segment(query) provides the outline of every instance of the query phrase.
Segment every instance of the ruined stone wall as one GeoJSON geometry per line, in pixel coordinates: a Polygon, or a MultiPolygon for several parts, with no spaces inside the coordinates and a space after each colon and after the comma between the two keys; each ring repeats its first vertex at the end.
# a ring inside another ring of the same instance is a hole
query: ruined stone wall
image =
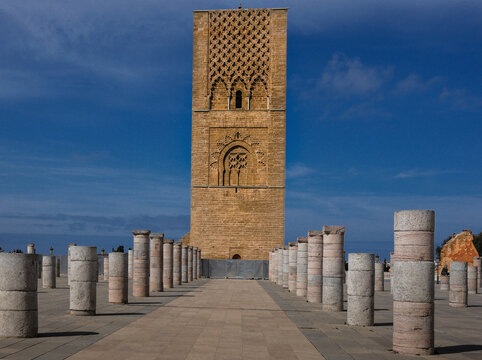
{"type": "Polygon", "coordinates": [[[473,257],[479,256],[479,255],[473,244],[473,233],[469,230],[464,230],[458,234],[454,234],[450,240],[443,246],[440,255],[440,262],[439,271],[440,273],[445,265],[450,271],[450,261],[460,261],[467,262],[469,266],[473,266],[473,257]]]}
{"type": "Polygon", "coordinates": [[[238,255],[243,259],[267,259],[269,250],[284,243],[285,154],[286,132],[285,99],[286,95],[286,9],[239,9],[235,10],[194,11],[193,87],[191,189],[191,226],[188,245],[197,246],[202,250],[203,258],[224,259],[238,255]]]}

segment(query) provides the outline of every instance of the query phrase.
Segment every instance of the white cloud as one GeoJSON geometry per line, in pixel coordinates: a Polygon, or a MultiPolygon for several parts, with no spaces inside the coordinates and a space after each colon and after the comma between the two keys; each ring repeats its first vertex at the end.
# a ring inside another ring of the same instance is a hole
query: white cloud
{"type": "Polygon", "coordinates": [[[426,177],[444,175],[449,174],[460,173],[459,171],[447,170],[425,170],[411,169],[409,170],[400,172],[394,176],[392,177],[396,179],[399,178],[405,178],[426,177]]]}
{"type": "Polygon", "coordinates": [[[406,93],[426,91],[431,85],[442,82],[444,80],[440,77],[434,77],[426,81],[422,79],[418,74],[412,73],[402,80],[398,82],[395,88],[394,93],[398,94],[402,94],[406,93]]]}
{"type": "Polygon", "coordinates": [[[318,87],[330,95],[346,96],[359,95],[367,95],[376,92],[392,75],[392,67],[368,66],[362,63],[358,57],[348,58],[346,55],[337,53],[332,58],[324,70],[318,83],[318,87]]]}
{"type": "Polygon", "coordinates": [[[314,169],[303,164],[294,164],[292,165],[288,165],[286,172],[286,178],[289,179],[301,178],[310,175],[314,173],[315,171],[314,169]]]}
{"type": "Polygon", "coordinates": [[[439,96],[440,100],[445,102],[450,105],[453,109],[460,110],[467,110],[476,109],[482,107],[482,98],[471,94],[465,89],[452,89],[444,88],[439,96]]]}

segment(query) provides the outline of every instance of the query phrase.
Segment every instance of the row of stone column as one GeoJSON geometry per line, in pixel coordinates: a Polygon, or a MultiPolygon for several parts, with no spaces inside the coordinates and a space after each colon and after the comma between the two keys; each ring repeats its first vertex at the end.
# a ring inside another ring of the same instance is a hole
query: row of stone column
{"type": "Polygon", "coordinates": [[[201,250],[196,247],[187,246],[177,243],[170,239],[164,239],[164,234],[152,233],[148,230],[133,230],[134,244],[132,268],[133,280],[134,284],[133,289],[133,296],[140,297],[148,297],[150,292],[159,292],[177,285],[199,279],[201,275],[201,250]]]}
{"type": "MultiPolygon", "coordinates": [[[[392,272],[393,318],[393,350],[399,353],[425,355],[434,353],[434,236],[435,212],[430,210],[408,210],[395,212],[394,217],[394,251],[391,258],[392,272]]],[[[321,302],[325,311],[341,311],[343,307],[343,291],[344,257],[343,245],[345,228],[338,226],[324,226],[322,231],[312,231],[308,233],[306,292],[307,302],[321,302]]],[[[374,289],[384,291],[383,264],[375,263],[374,254],[355,253],[348,255],[349,265],[347,280],[347,324],[352,325],[373,325],[374,303],[374,289]]],[[[467,270],[467,264],[462,262],[451,262],[451,287],[450,302],[456,304],[466,303],[468,276],[473,285],[477,270],[467,270]]],[[[284,266],[278,266],[281,261],[286,265],[288,255],[291,260],[289,251],[297,246],[291,244],[287,247],[275,249],[271,255],[272,262],[270,279],[292,291],[290,283],[286,284],[286,272],[294,268],[290,262],[289,270],[284,266]]],[[[299,294],[304,297],[304,261],[297,265],[297,277],[302,288],[299,294]]],[[[298,257],[303,260],[305,255],[303,242],[298,241],[298,257]]]]}
{"type": "Polygon", "coordinates": [[[299,237],[296,242],[291,243],[287,246],[273,250],[270,255],[269,278],[273,281],[299,296],[306,297],[308,302],[317,302],[323,304],[323,309],[327,311],[343,311],[343,303],[344,255],[344,238],[345,226],[324,226],[322,231],[308,231],[308,237],[299,237]]]}
{"type": "Polygon", "coordinates": [[[478,261],[478,257],[474,259],[474,266],[469,266],[467,262],[455,261],[450,261],[450,271],[449,275],[444,275],[440,277],[440,290],[445,291],[449,291],[449,305],[453,307],[468,307],[468,294],[476,294],[480,291],[479,280],[478,261]]]}

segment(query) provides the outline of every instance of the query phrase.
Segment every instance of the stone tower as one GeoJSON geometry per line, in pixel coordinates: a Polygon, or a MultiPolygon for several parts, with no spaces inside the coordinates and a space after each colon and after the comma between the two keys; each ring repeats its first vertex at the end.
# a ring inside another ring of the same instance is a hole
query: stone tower
{"type": "Polygon", "coordinates": [[[233,10],[194,11],[193,52],[192,145],[191,184],[191,228],[188,243],[201,249],[203,258],[220,259],[267,259],[269,250],[284,243],[285,157],[286,129],[286,65],[287,9],[237,9],[233,10]]]}

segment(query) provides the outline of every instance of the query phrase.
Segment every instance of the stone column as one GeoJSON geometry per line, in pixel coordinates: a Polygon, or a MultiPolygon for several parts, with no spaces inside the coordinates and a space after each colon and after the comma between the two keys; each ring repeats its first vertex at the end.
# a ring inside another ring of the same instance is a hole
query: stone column
{"type": "Polygon", "coordinates": [[[283,285],[283,277],[284,255],[284,251],[283,247],[280,247],[278,250],[278,278],[277,276],[278,281],[277,284],[281,286],[283,285]]]}
{"type": "Polygon", "coordinates": [[[202,270],[201,251],[202,250],[198,249],[197,254],[197,268],[198,266],[197,274],[197,278],[200,279],[202,274],[202,270]]]}
{"type": "Polygon", "coordinates": [[[323,268],[322,272],[323,276],[323,283],[322,296],[323,310],[336,312],[339,311],[343,311],[343,297],[344,293],[343,284],[345,269],[344,265],[345,261],[344,256],[344,240],[345,226],[323,226],[323,268]]]}
{"type": "Polygon", "coordinates": [[[110,268],[109,269],[109,302],[119,304],[128,304],[128,254],[119,252],[111,252],[108,256],[110,268]]]}
{"type": "Polygon", "coordinates": [[[430,210],[407,210],[394,212],[394,253],[392,257],[394,282],[393,293],[393,350],[402,354],[425,355],[433,354],[434,349],[434,240],[435,212],[430,210]]]}
{"type": "Polygon", "coordinates": [[[268,256],[269,254],[268,263],[268,280],[272,281],[272,263],[273,259],[272,255],[272,251],[269,251],[268,256]]]}
{"type": "Polygon", "coordinates": [[[197,280],[197,252],[198,248],[197,247],[193,247],[193,267],[192,265],[193,273],[193,280],[197,280]]]}
{"type": "Polygon", "coordinates": [[[133,283],[133,297],[149,297],[149,240],[150,230],[133,230],[134,242],[134,259],[133,266],[134,264],[133,283]]]}
{"type": "Polygon", "coordinates": [[[38,333],[38,312],[37,289],[37,264],[36,255],[32,254],[10,253],[0,253],[0,336],[5,337],[36,337],[38,333]]]}
{"type": "Polygon", "coordinates": [[[440,278],[440,290],[443,291],[448,291],[449,289],[449,276],[445,275],[441,275],[440,278]]]}
{"type": "Polygon", "coordinates": [[[60,258],[58,257],[56,257],[56,277],[60,277],[60,258]]]}
{"type": "Polygon", "coordinates": [[[276,285],[278,282],[278,268],[279,252],[278,248],[275,248],[273,254],[273,281],[276,285]]]}
{"type": "Polygon", "coordinates": [[[104,279],[104,281],[109,281],[109,259],[108,255],[106,256],[104,256],[103,261],[104,269],[103,273],[104,279]]]}
{"type": "Polygon", "coordinates": [[[182,283],[187,283],[188,281],[188,246],[184,245],[182,245],[182,249],[181,260],[182,264],[181,265],[182,279],[182,283]]]}
{"type": "Polygon", "coordinates": [[[389,257],[390,269],[390,290],[391,294],[393,294],[394,282],[394,266],[393,268],[394,260],[394,253],[392,252],[390,252],[390,259],[389,257]]]}
{"type": "Polygon", "coordinates": [[[71,272],[70,297],[70,313],[73,315],[95,315],[96,311],[96,285],[97,263],[97,248],[90,246],[75,246],[70,248],[71,256],[71,272]]]}
{"type": "Polygon", "coordinates": [[[193,272],[192,268],[193,262],[193,249],[190,245],[188,248],[188,282],[192,282],[193,280],[193,276],[192,278],[193,272]]]}
{"type": "Polygon", "coordinates": [[[42,271],[43,275],[42,278],[43,284],[43,288],[56,288],[56,257],[54,256],[43,256],[42,267],[42,271]]]}
{"type": "Polygon", "coordinates": [[[173,288],[173,245],[174,241],[171,239],[166,239],[164,242],[164,254],[163,261],[164,259],[163,274],[163,281],[164,289],[169,288],[173,288]]]}
{"type": "Polygon", "coordinates": [[[374,295],[375,273],[375,262],[374,254],[360,253],[350,253],[348,256],[348,262],[349,266],[347,280],[347,324],[354,326],[374,326],[374,295]]]}
{"type": "Polygon", "coordinates": [[[284,246],[283,251],[283,280],[282,284],[283,288],[284,288],[288,289],[289,285],[289,248],[288,246],[284,246]]]}
{"type": "Polygon", "coordinates": [[[468,267],[466,262],[458,261],[451,261],[450,264],[450,273],[449,280],[450,284],[449,293],[449,305],[453,307],[467,307],[468,288],[467,287],[467,269],[468,267]]]}
{"type": "Polygon", "coordinates": [[[305,237],[298,237],[297,258],[297,266],[296,289],[296,295],[299,296],[306,297],[307,291],[307,282],[308,260],[308,239],[305,237]]]}
{"type": "Polygon", "coordinates": [[[477,278],[476,283],[478,291],[481,287],[482,279],[482,257],[474,257],[473,259],[473,263],[474,265],[477,269],[477,278]]]}
{"type": "Polygon", "coordinates": [[[27,247],[27,254],[33,254],[37,253],[35,251],[35,245],[33,244],[28,244],[27,247]]]}
{"type": "Polygon", "coordinates": [[[290,242],[289,245],[289,274],[288,287],[289,291],[295,293],[296,291],[297,269],[297,253],[298,243],[296,242],[290,242]]]}
{"type": "Polygon", "coordinates": [[[307,302],[321,303],[322,299],[323,261],[323,233],[320,231],[308,231],[307,248],[307,255],[308,259],[307,270],[307,302]]]}
{"type": "Polygon", "coordinates": [[[71,258],[70,251],[72,247],[76,246],[76,244],[68,244],[68,248],[67,267],[67,272],[68,284],[70,287],[71,269],[71,258]]]}
{"type": "Polygon", "coordinates": [[[182,283],[181,273],[182,251],[182,246],[180,242],[176,242],[178,243],[174,243],[173,252],[173,281],[174,285],[181,285],[182,283]]]}
{"type": "Polygon", "coordinates": [[[134,250],[130,249],[128,251],[128,278],[131,279],[133,278],[133,271],[134,265],[133,267],[134,257],[134,250]]]}
{"type": "Polygon", "coordinates": [[[374,265],[375,269],[375,291],[384,291],[384,263],[378,262],[377,261],[374,265]]]}
{"type": "Polygon", "coordinates": [[[476,294],[477,292],[477,268],[474,266],[468,266],[468,271],[467,276],[468,286],[467,284],[468,290],[468,294],[476,294]]]}
{"type": "Polygon", "coordinates": [[[164,234],[160,233],[151,233],[150,238],[150,263],[149,288],[150,292],[163,292],[163,244],[164,234]]]}

